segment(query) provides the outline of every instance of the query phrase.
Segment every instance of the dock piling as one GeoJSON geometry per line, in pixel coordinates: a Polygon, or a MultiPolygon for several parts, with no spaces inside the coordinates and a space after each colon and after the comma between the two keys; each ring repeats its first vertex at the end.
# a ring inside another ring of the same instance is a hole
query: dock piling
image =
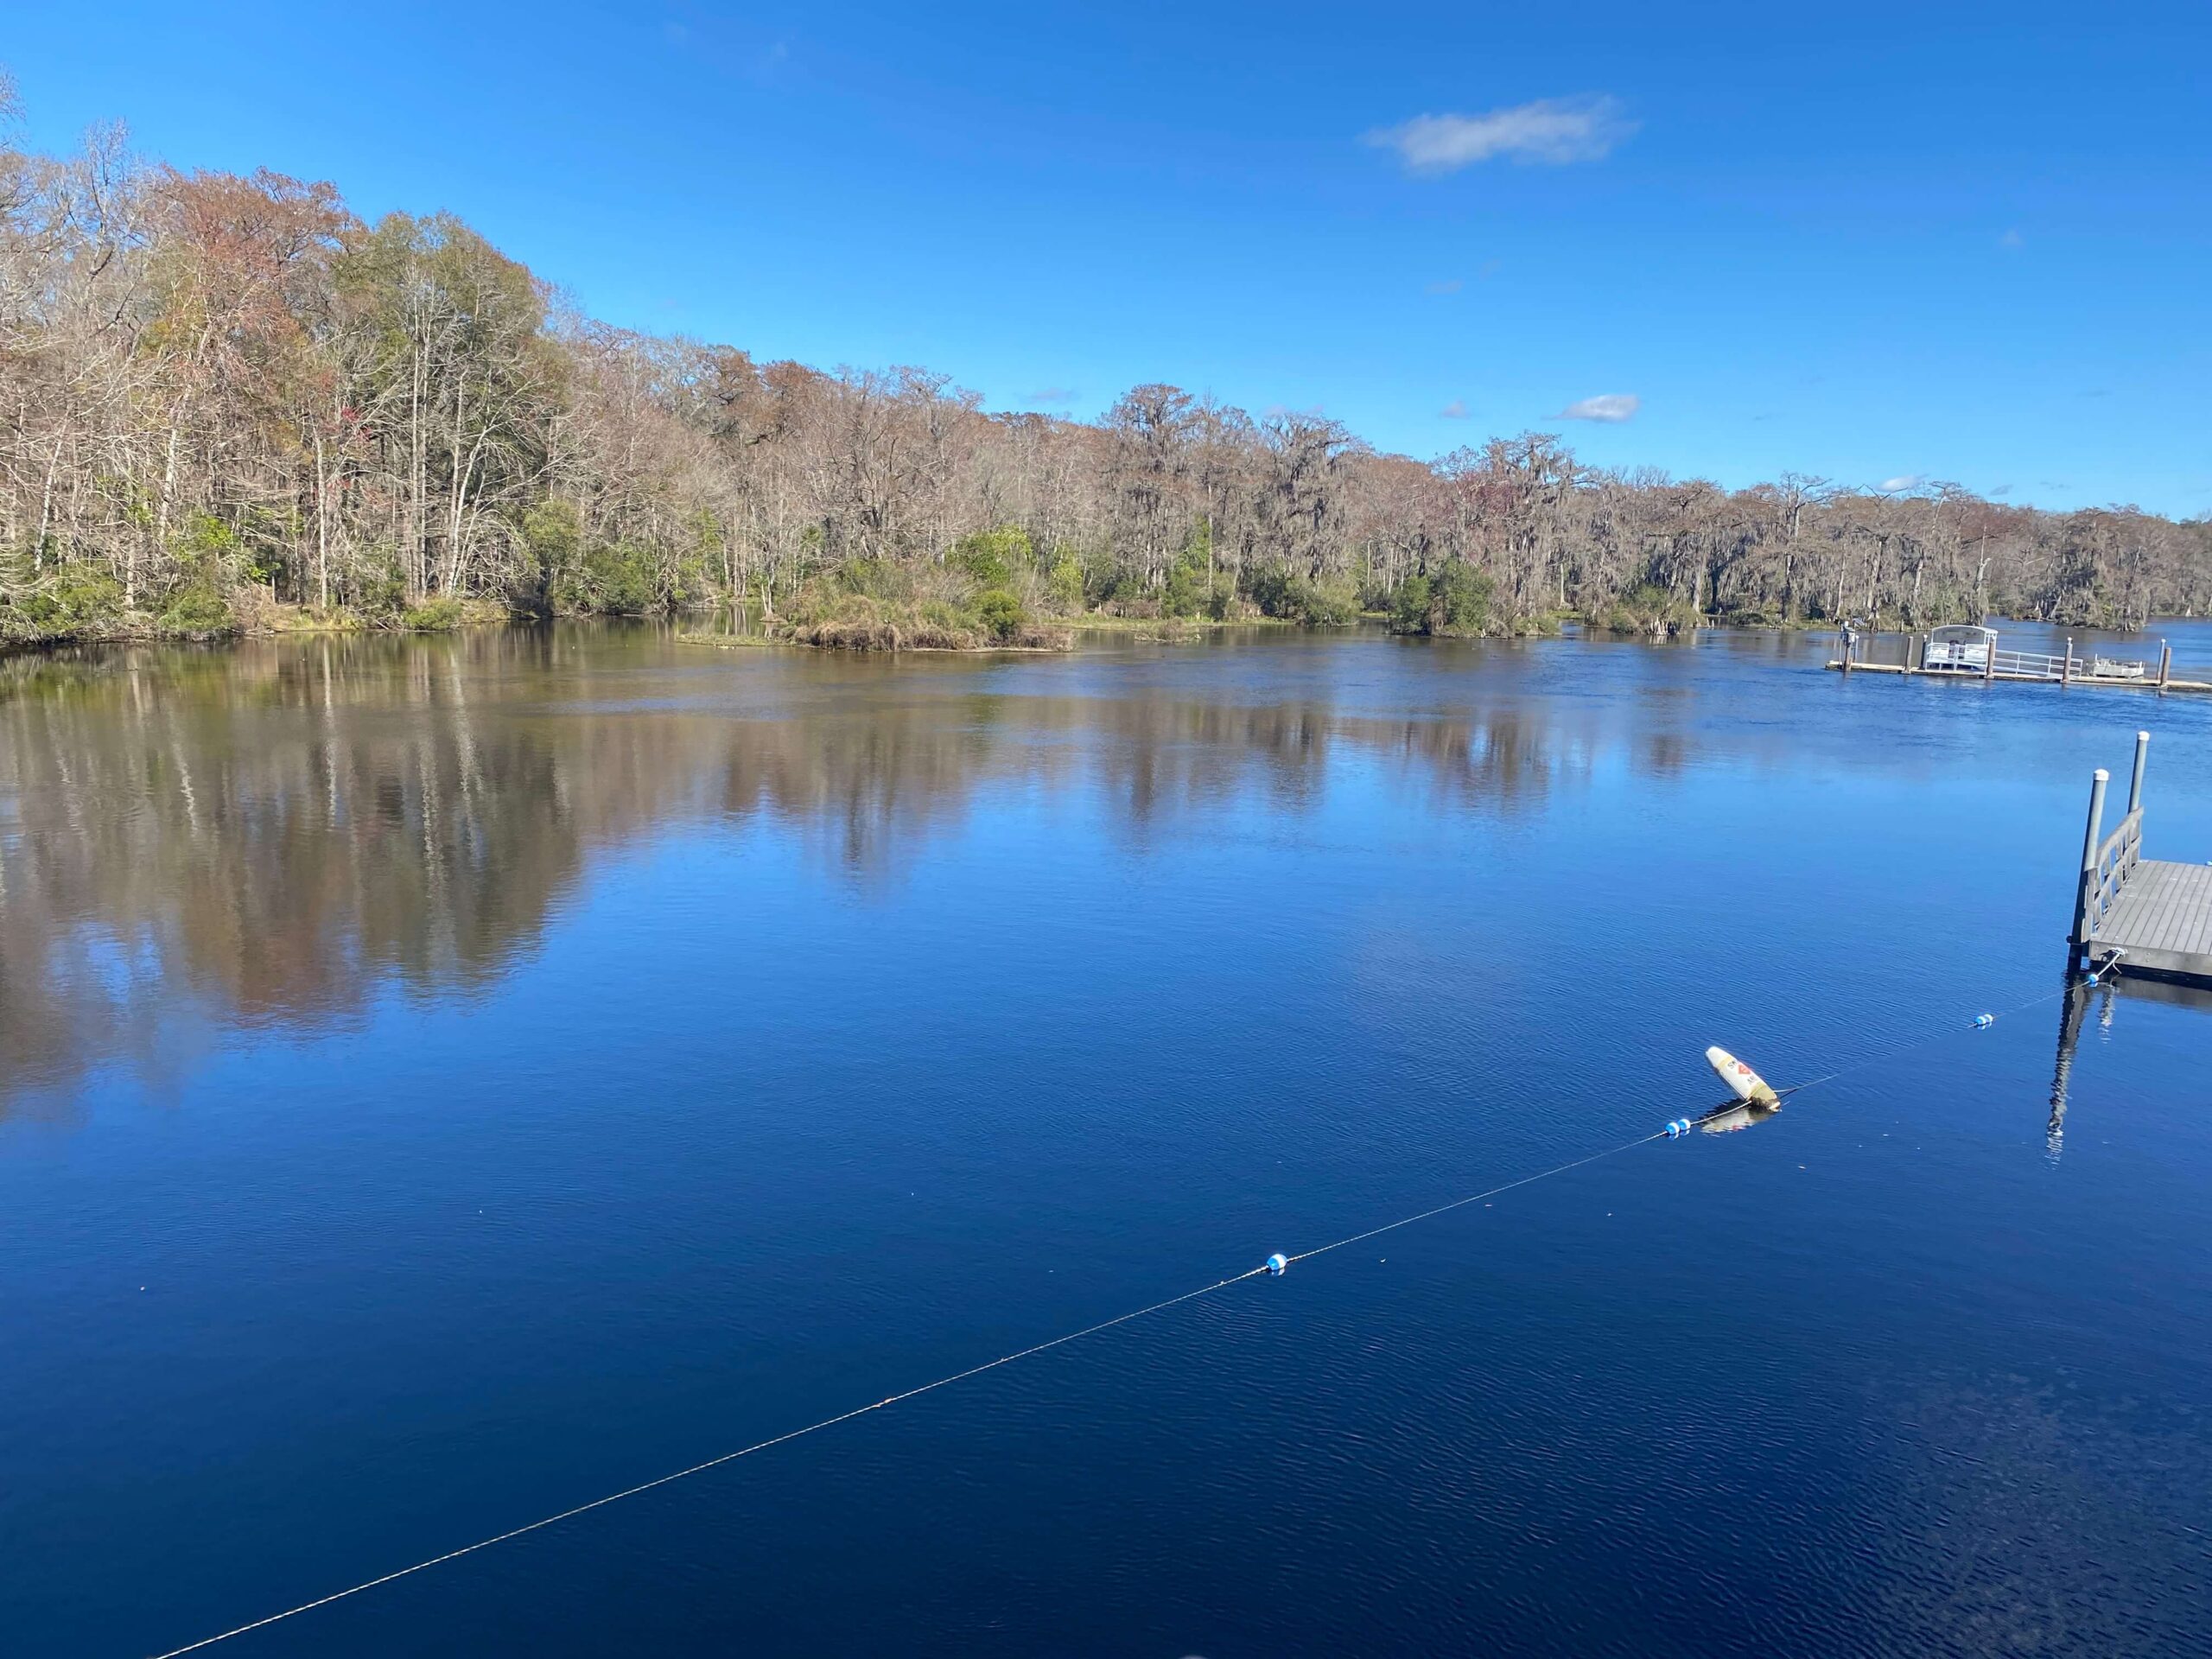
{"type": "Polygon", "coordinates": [[[2141,810],[2147,750],[2150,735],[2146,730],[2138,730],[2128,803],[2128,812],[2134,813],[2141,810]]]}
{"type": "Polygon", "coordinates": [[[2072,938],[2077,953],[2087,946],[2090,937],[2090,898],[2097,882],[2097,867],[2101,842],[2101,822],[2109,777],[2107,770],[2098,767],[2093,776],[2080,880],[2075,906],[2072,938]]]}

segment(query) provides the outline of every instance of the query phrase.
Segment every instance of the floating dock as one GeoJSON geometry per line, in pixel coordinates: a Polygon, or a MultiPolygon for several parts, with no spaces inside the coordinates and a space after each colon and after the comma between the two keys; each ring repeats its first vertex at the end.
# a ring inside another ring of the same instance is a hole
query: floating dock
{"type": "Polygon", "coordinates": [[[2142,858],[2145,778],[2149,733],[2138,732],[2126,815],[2108,836],[2101,834],[2109,773],[2099,768],[2093,780],[2072,935],[2074,960],[2101,973],[2112,966],[2126,976],[2150,976],[2194,984],[2212,985],[2212,864],[2153,861],[2142,858]]]}
{"type": "Polygon", "coordinates": [[[2112,687],[2155,692],[2212,693],[2212,681],[2174,676],[2171,646],[2162,643],[2156,660],[2119,658],[2096,653],[2078,657],[2069,637],[2062,653],[1999,650],[1994,629],[1956,625],[1932,630],[1927,634],[1904,633],[1895,661],[1870,660],[1876,637],[1848,628],[1839,635],[1837,652],[1826,664],[1831,671],[2007,683],[2112,687]]]}

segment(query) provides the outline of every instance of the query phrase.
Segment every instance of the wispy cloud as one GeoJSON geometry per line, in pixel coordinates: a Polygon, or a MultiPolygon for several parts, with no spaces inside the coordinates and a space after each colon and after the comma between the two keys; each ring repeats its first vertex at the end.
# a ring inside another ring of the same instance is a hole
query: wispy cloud
{"type": "Polygon", "coordinates": [[[1023,397],[1021,401],[1027,406],[1064,405],[1074,403],[1078,394],[1075,390],[1053,385],[1034,391],[1023,397]]]}
{"type": "Polygon", "coordinates": [[[2018,251],[2024,247],[2024,238],[2017,228],[2006,230],[1999,238],[1998,245],[2000,249],[2008,252],[2018,251]]]}
{"type": "Polygon", "coordinates": [[[1876,488],[1882,493],[1894,493],[1913,490],[1920,486],[1925,480],[1925,474],[1910,474],[1891,477],[1879,483],[1876,488]]]}
{"type": "Polygon", "coordinates": [[[1610,423],[1624,423],[1633,418],[1640,410],[1640,397],[1633,394],[1606,394],[1588,397],[1571,404],[1560,412],[1561,418],[1610,423]]]}
{"type": "Polygon", "coordinates": [[[1450,419],[1465,419],[1469,417],[1470,411],[1465,398],[1456,398],[1438,412],[1441,417],[1450,419]]]}
{"type": "Polygon", "coordinates": [[[1986,493],[1993,499],[1999,499],[2011,495],[2014,487],[2010,482],[1993,486],[1986,493]]]}
{"type": "Polygon", "coordinates": [[[1464,279],[1455,277],[1430,283],[1426,285],[1424,291],[1432,296],[1451,295],[1461,291],[1465,285],[1464,279]]]}
{"type": "Polygon", "coordinates": [[[708,16],[695,9],[689,20],[668,19],[658,24],[658,35],[664,44],[698,68],[734,76],[756,84],[771,84],[779,79],[793,54],[789,36],[766,37],[743,24],[708,16]]]}
{"type": "Polygon", "coordinates": [[[1569,98],[1541,99],[1476,114],[1421,115],[1397,126],[1368,133],[1365,143],[1397,150],[1408,169],[1422,173],[1446,173],[1502,156],[1522,163],[1560,164],[1600,160],[1638,129],[1618,99],[1605,95],[1586,95],[1569,98]]]}

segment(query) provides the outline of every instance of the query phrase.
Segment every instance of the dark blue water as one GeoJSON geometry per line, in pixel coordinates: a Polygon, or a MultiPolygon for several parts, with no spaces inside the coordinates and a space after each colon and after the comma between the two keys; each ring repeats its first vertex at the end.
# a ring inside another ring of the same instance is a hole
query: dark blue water
{"type": "MultiPolygon", "coordinates": [[[[1168,1311],[237,1639],[222,1654],[1659,1655],[2172,1654],[2212,1650],[2212,998],[2060,994],[2088,776],[2152,730],[2145,853],[2212,859],[2212,700],[1827,675],[1824,640],[1707,634],[1693,647],[1573,640],[1497,646],[1283,634],[1032,659],[865,661],[581,632],[299,643],[10,668],[0,730],[0,1616],[9,1653],[141,1655],[167,1649],[1132,1307],[1650,1131],[1717,1096],[1701,1051],[1719,1041],[1785,1083],[1858,1065],[1745,1133],[1647,1146],[1168,1311]]],[[[2177,627],[2177,659],[2212,661],[2212,635],[2177,627]]]]}

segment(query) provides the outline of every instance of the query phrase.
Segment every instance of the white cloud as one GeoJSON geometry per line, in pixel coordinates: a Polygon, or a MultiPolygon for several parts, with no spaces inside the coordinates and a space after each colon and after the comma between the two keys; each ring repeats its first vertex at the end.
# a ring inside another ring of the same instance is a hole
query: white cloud
{"type": "Polygon", "coordinates": [[[1909,491],[1917,488],[1925,481],[1925,474],[1911,474],[1899,475],[1886,479],[1876,486],[1881,493],[1893,493],[1909,491]]]}
{"type": "Polygon", "coordinates": [[[1044,388],[1028,394],[1021,401],[1026,405],[1062,405],[1072,403],[1077,395],[1074,390],[1055,385],[1044,388]]]}
{"type": "Polygon", "coordinates": [[[1446,173],[1501,156],[1524,163],[1560,164],[1599,160],[1638,129],[1618,99],[1601,94],[1541,100],[1471,115],[1421,115],[1396,127],[1369,133],[1366,143],[1396,149],[1409,170],[1426,173],[1446,173]]]}
{"type": "Polygon", "coordinates": [[[1441,417],[1450,419],[1464,419],[1469,417],[1470,412],[1465,398],[1456,398],[1438,412],[1441,417]]]}
{"type": "Polygon", "coordinates": [[[1560,412],[1562,418],[1611,423],[1624,423],[1634,417],[1640,410],[1640,397],[1633,394],[1605,394],[1586,398],[1570,404],[1560,412]]]}
{"type": "Polygon", "coordinates": [[[2008,229],[1999,237],[1998,245],[2005,251],[2018,251],[2024,246],[2024,239],[2018,229],[2008,229]]]}
{"type": "Polygon", "coordinates": [[[1424,290],[1430,295],[1448,295],[1459,292],[1464,287],[1464,279],[1452,278],[1429,283],[1424,290]]]}

